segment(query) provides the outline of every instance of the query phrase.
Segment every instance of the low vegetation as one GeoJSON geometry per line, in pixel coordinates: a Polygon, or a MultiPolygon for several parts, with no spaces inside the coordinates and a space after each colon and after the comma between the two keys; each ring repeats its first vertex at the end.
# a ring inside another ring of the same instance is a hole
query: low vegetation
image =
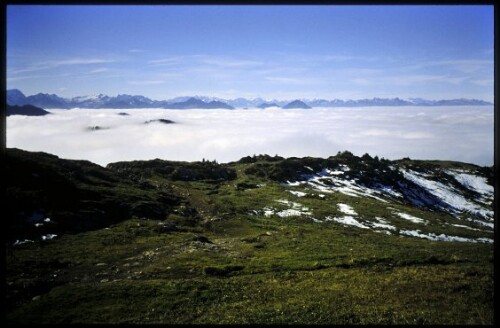
{"type": "Polygon", "coordinates": [[[6,287],[6,321],[10,324],[61,323],[275,324],[493,324],[493,244],[479,241],[493,238],[492,230],[466,219],[487,220],[468,213],[453,214],[444,210],[430,210],[403,199],[376,194],[379,199],[318,190],[309,184],[294,183],[325,169],[338,170],[349,166],[349,180],[368,185],[376,180],[380,184],[392,185],[404,176],[390,165],[412,170],[442,168],[468,169],[488,179],[493,169],[453,163],[407,161],[393,162],[368,156],[357,157],[347,152],[326,159],[249,156],[237,162],[225,164],[207,161],[189,163],[158,160],[114,163],[105,168],[83,161],[67,161],[47,154],[8,149],[6,155],[8,220],[6,287]],[[430,240],[404,235],[407,230],[469,238],[472,242],[430,240]],[[326,219],[347,216],[348,209],[355,212],[350,216],[363,225],[385,222],[395,229],[362,228],[326,219]],[[424,220],[428,224],[416,223],[394,213],[401,213],[424,220]],[[55,233],[55,238],[40,238],[55,233]]]}

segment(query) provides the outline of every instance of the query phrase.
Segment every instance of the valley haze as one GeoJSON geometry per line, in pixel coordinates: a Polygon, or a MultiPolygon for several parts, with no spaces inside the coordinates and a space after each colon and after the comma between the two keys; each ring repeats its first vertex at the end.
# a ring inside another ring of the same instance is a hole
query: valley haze
{"type": "Polygon", "coordinates": [[[69,159],[85,159],[103,165],[119,161],[144,160],[155,158],[186,161],[199,161],[204,158],[221,162],[235,161],[245,156],[259,154],[302,157],[306,156],[327,157],[341,151],[348,150],[359,156],[365,153],[391,159],[402,158],[452,160],[484,165],[493,165],[493,106],[441,106],[437,107],[395,106],[391,107],[316,108],[308,109],[257,108],[228,110],[214,109],[201,109],[179,110],[151,108],[143,109],[50,109],[51,115],[36,117],[14,115],[7,119],[7,146],[33,151],[44,151],[69,159]],[[175,124],[143,124],[149,120],[172,120],[175,124]]]}

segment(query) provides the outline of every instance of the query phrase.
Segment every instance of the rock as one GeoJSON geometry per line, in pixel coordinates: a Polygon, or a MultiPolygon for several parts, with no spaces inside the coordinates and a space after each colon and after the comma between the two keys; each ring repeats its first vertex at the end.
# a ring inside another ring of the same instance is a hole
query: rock
{"type": "Polygon", "coordinates": [[[102,283],[110,282],[109,281],[109,279],[103,279],[99,282],[102,283]]]}
{"type": "Polygon", "coordinates": [[[212,244],[212,243],[207,237],[203,236],[196,236],[191,240],[196,241],[198,241],[202,243],[208,243],[212,244]]]}
{"type": "Polygon", "coordinates": [[[152,123],[156,122],[166,124],[171,124],[175,123],[174,121],[166,119],[153,119],[155,120],[150,120],[143,122],[146,124],[152,123]]]}
{"type": "Polygon", "coordinates": [[[102,262],[101,263],[97,263],[96,266],[106,266],[107,264],[102,262]]]}
{"type": "Polygon", "coordinates": [[[177,226],[175,223],[168,221],[166,222],[162,222],[158,223],[159,228],[158,228],[160,233],[166,233],[176,231],[178,230],[177,226]]]}
{"type": "Polygon", "coordinates": [[[242,242],[250,243],[254,243],[260,241],[260,236],[256,236],[258,237],[246,237],[241,239],[242,242]]]}
{"type": "Polygon", "coordinates": [[[34,297],[33,296],[32,301],[37,301],[41,299],[41,296],[39,295],[34,297]]]}

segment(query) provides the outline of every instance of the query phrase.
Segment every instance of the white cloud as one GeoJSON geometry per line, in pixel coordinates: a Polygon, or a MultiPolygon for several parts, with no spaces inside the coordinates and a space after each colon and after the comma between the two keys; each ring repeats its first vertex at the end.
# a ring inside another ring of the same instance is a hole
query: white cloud
{"type": "Polygon", "coordinates": [[[201,61],[201,63],[209,65],[217,66],[223,68],[248,68],[260,65],[263,64],[260,62],[251,60],[247,60],[227,58],[221,57],[222,58],[212,57],[207,57],[201,61]]]}
{"type": "Polygon", "coordinates": [[[314,80],[309,78],[304,78],[296,77],[298,78],[292,77],[267,77],[264,79],[270,82],[282,84],[295,84],[300,85],[314,83],[314,80]]]}
{"type": "Polygon", "coordinates": [[[109,69],[104,67],[100,68],[99,68],[89,71],[89,74],[95,74],[109,71],[109,69]]]}
{"type": "Polygon", "coordinates": [[[453,77],[446,75],[429,75],[421,74],[419,75],[403,75],[393,76],[385,78],[381,78],[381,79],[396,85],[402,85],[406,86],[414,84],[424,84],[432,82],[435,83],[442,83],[442,82],[456,85],[461,83],[469,77],[453,77]]]}
{"type": "Polygon", "coordinates": [[[180,63],[184,63],[201,58],[205,58],[207,56],[201,55],[186,55],[184,56],[174,56],[166,57],[154,60],[152,60],[148,61],[148,64],[155,65],[175,65],[180,63]]]}
{"type": "Polygon", "coordinates": [[[110,63],[115,61],[110,59],[94,58],[70,58],[72,59],[55,60],[39,62],[31,64],[24,68],[18,69],[10,69],[7,74],[16,74],[37,71],[49,69],[52,69],[63,66],[84,65],[97,64],[110,63]]]}
{"type": "Polygon", "coordinates": [[[128,84],[135,85],[156,85],[165,83],[167,81],[161,80],[138,80],[134,81],[127,81],[128,84]]]}
{"type": "Polygon", "coordinates": [[[157,109],[99,110],[91,109],[51,110],[54,114],[41,117],[11,116],[7,118],[7,146],[29,150],[50,152],[64,158],[87,159],[102,165],[115,161],[160,158],[170,160],[187,160],[216,159],[220,162],[237,160],[244,156],[263,153],[285,156],[308,156],[327,157],[346,149],[357,155],[367,153],[391,159],[406,157],[421,159],[438,159],[471,162],[481,165],[491,165],[493,158],[493,108],[488,107],[403,107],[349,108],[317,108],[306,110],[259,109],[241,110],[175,110],[157,109]],[[145,123],[145,121],[160,118],[171,119],[178,124],[145,123]],[[87,127],[96,125],[110,128],[105,130],[87,131],[87,127]],[[127,111],[131,116],[118,116],[119,111],[127,111]]]}
{"type": "Polygon", "coordinates": [[[481,79],[479,80],[472,80],[471,83],[481,86],[493,86],[494,80],[492,79],[481,79]]]}

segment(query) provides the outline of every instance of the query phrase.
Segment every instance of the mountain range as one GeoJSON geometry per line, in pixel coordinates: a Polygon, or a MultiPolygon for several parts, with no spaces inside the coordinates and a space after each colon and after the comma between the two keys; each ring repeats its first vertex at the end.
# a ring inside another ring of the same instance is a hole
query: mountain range
{"type": "Polygon", "coordinates": [[[129,95],[123,94],[113,97],[101,94],[93,96],[81,96],[70,98],[64,98],[54,94],[39,93],[34,95],[27,96],[17,89],[9,89],[7,93],[7,104],[20,106],[27,105],[32,105],[48,109],[58,108],[62,109],[77,108],[158,108],[181,109],[203,108],[208,109],[222,108],[226,109],[256,107],[264,108],[274,106],[285,108],[335,107],[394,106],[450,106],[473,105],[492,105],[492,103],[481,100],[464,98],[444,100],[430,100],[419,98],[411,98],[405,99],[397,98],[380,98],[349,100],[332,99],[334,100],[318,99],[275,100],[265,100],[261,98],[248,99],[244,98],[228,99],[201,96],[187,97],[179,97],[168,100],[153,100],[141,95],[129,95]]]}

